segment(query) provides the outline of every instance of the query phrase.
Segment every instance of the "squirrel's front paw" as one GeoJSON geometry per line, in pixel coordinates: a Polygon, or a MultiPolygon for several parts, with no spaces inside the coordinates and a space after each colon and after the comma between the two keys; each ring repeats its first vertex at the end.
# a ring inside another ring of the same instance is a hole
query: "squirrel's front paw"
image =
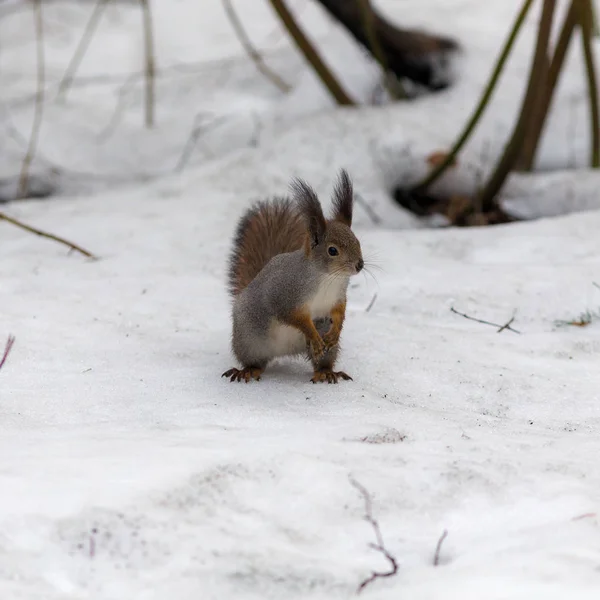
{"type": "Polygon", "coordinates": [[[339,339],[339,335],[334,331],[328,331],[323,337],[324,344],[325,346],[325,350],[328,351],[338,345],[339,339]]]}
{"type": "Polygon", "coordinates": [[[314,359],[319,360],[324,355],[326,348],[325,344],[322,339],[319,337],[314,339],[309,342],[310,353],[311,353],[314,359]]]}

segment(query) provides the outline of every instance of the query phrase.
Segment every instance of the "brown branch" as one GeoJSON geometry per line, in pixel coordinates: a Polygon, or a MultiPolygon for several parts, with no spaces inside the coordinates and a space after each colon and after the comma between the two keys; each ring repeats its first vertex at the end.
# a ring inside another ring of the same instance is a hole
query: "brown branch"
{"type": "Polygon", "coordinates": [[[444,530],[438,541],[435,552],[434,557],[433,563],[434,567],[439,565],[440,557],[441,547],[448,534],[448,530],[444,530]]]}
{"type": "Polygon", "coordinates": [[[152,19],[152,17],[149,0],[140,0],[143,14],[144,26],[145,68],[146,93],[145,98],[145,120],[147,128],[152,128],[154,124],[155,100],[155,58],[152,19]]]}
{"type": "Polygon", "coordinates": [[[3,367],[11,350],[15,340],[14,336],[9,335],[3,354],[1,359],[0,360],[0,370],[3,367]]]}
{"type": "Polygon", "coordinates": [[[222,0],[225,11],[238,38],[242,46],[259,71],[277,87],[282,92],[287,93],[293,88],[286,82],[276,73],[267,66],[261,54],[253,45],[244,27],[233,6],[232,0],[222,0]]]}
{"type": "Polygon", "coordinates": [[[547,50],[556,3],[556,0],[543,0],[542,12],[538,32],[536,45],[530,70],[528,86],[521,106],[521,110],[510,139],[506,145],[503,153],[487,183],[479,196],[479,201],[482,211],[487,212],[494,210],[497,206],[496,197],[519,156],[527,129],[526,126],[532,115],[543,74],[543,65],[547,58],[547,50]]]}
{"type": "Polygon", "coordinates": [[[591,154],[590,163],[593,168],[600,168],[600,114],[598,100],[598,89],[592,44],[594,15],[590,0],[579,0],[579,23],[581,28],[583,48],[588,86],[589,101],[591,122],[591,154]]]}
{"type": "Polygon", "coordinates": [[[67,246],[72,250],[74,250],[89,258],[96,259],[97,257],[88,251],[77,245],[65,239],[50,233],[38,229],[24,223],[0,211],[0,219],[12,224],[24,230],[44,238],[50,239],[67,246]]]}
{"type": "Polygon", "coordinates": [[[23,198],[27,196],[29,179],[29,171],[36,152],[42,122],[44,99],[45,73],[45,65],[43,31],[42,0],[33,0],[33,6],[35,18],[37,56],[37,87],[34,114],[31,133],[27,151],[22,164],[17,195],[18,198],[23,198]]]}
{"type": "Polygon", "coordinates": [[[361,494],[365,503],[365,514],[364,519],[372,526],[377,542],[376,544],[370,544],[371,548],[381,553],[390,564],[390,570],[382,572],[373,571],[371,575],[360,584],[357,590],[357,594],[361,593],[365,587],[377,579],[391,577],[397,574],[398,570],[398,564],[396,558],[389,552],[385,546],[378,521],[373,517],[372,508],[372,500],[370,495],[366,488],[350,477],[350,482],[361,494]]]}
{"type": "Polygon", "coordinates": [[[580,0],[572,0],[557,41],[554,52],[544,83],[543,91],[533,112],[531,122],[527,125],[528,129],[520,158],[520,168],[529,172],[532,168],[543,130],[547,120],[546,118],[561,74],[564,62],[577,21],[577,4],[580,0]]]}
{"type": "Polygon", "coordinates": [[[284,0],[270,0],[270,3],[299,49],[313,68],[316,73],[338,104],[343,105],[355,105],[353,101],[324,62],[293,17],[286,5],[284,0]]]}
{"type": "Polygon", "coordinates": [[[66,94],[74,78],[74,76],[88,48],[94,33],[99,23],[104,10],[110,0],[98,0],[86,25],[80,41],[59,85],[57,96],[59,97],[66,94]]]}
{"type": "Polygon", "coordinates": [[[512,331],[515,333],[520,334],[521,332],[511,327],[511,325],[514,320],[514,316],[504,325],[499,324],[476,318],[460,312],[451,307],[450,311],[469,320],[483,324],[499,328],[497,332],[499,333],[505,329],[512,331]]]}

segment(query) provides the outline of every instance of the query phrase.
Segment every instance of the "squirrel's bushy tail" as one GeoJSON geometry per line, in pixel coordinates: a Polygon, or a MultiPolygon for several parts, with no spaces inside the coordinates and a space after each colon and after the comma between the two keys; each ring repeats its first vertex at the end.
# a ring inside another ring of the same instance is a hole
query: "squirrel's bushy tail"
{"type": "Polygon", "coordinates": [[[234,296],[240,293],[258,274],[271,258],[278,254],[294,251],[302,247],[306,233],[306,226],[303,218],[292,201],[284,198],[277,198],[272,200],[258,202],[247,211],[238,224],[234,240],[229,266],[229,291],[234,296]]]}

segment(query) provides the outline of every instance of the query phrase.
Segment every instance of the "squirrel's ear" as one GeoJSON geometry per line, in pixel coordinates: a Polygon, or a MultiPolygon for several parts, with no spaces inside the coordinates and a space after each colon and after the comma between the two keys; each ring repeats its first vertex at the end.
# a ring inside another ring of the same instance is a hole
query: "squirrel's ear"
{"type": "Polygon", "coordinates": [[[299,179],[293,179],[291,186],[292,191],[301,213],[304,217],[307,223],[311,241],[311,246],[314,247],[320,243],[325,237],[327,227],[325,218],[323,214],[321,205],[315,192],[307,183],[299,179]]]}
{"type": "Polygon", "coordinates": [[[350,227],[352,223],[353,203],[353,186],[349,176],[346,170],[342,169],[340,172],[339,177],[334,189],[333,196],[333,206],[334,210],[333,215],[334,220],[339,221],[350,227]]]}

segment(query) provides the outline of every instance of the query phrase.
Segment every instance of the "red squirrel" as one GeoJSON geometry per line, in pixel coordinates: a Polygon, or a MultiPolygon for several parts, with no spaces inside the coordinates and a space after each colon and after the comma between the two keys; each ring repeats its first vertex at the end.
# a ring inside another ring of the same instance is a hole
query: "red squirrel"
{"type": "Polygon", "coordinates": [[[221,375],[235,381],[259,380],[270,361],[281,356],[305,355],[312,364],[314,371],[311,382],[337,383],[339,379],[352,380],[344,371],[334,371],[346,309],[346,295],[350,277],[360,272],[364,266],[360,243],[351,229],[353,208],[353,187],[348,173],[342,169],[333,192],[333,211],[330,219],[326,219],[316,193],[305,181],[296,178],[291,184],[292,198],[276,198],[256,203],[239,220],[229,264],[229,289],[233,299],[232,349],[242,368],[231,368],[221,375]]]}

